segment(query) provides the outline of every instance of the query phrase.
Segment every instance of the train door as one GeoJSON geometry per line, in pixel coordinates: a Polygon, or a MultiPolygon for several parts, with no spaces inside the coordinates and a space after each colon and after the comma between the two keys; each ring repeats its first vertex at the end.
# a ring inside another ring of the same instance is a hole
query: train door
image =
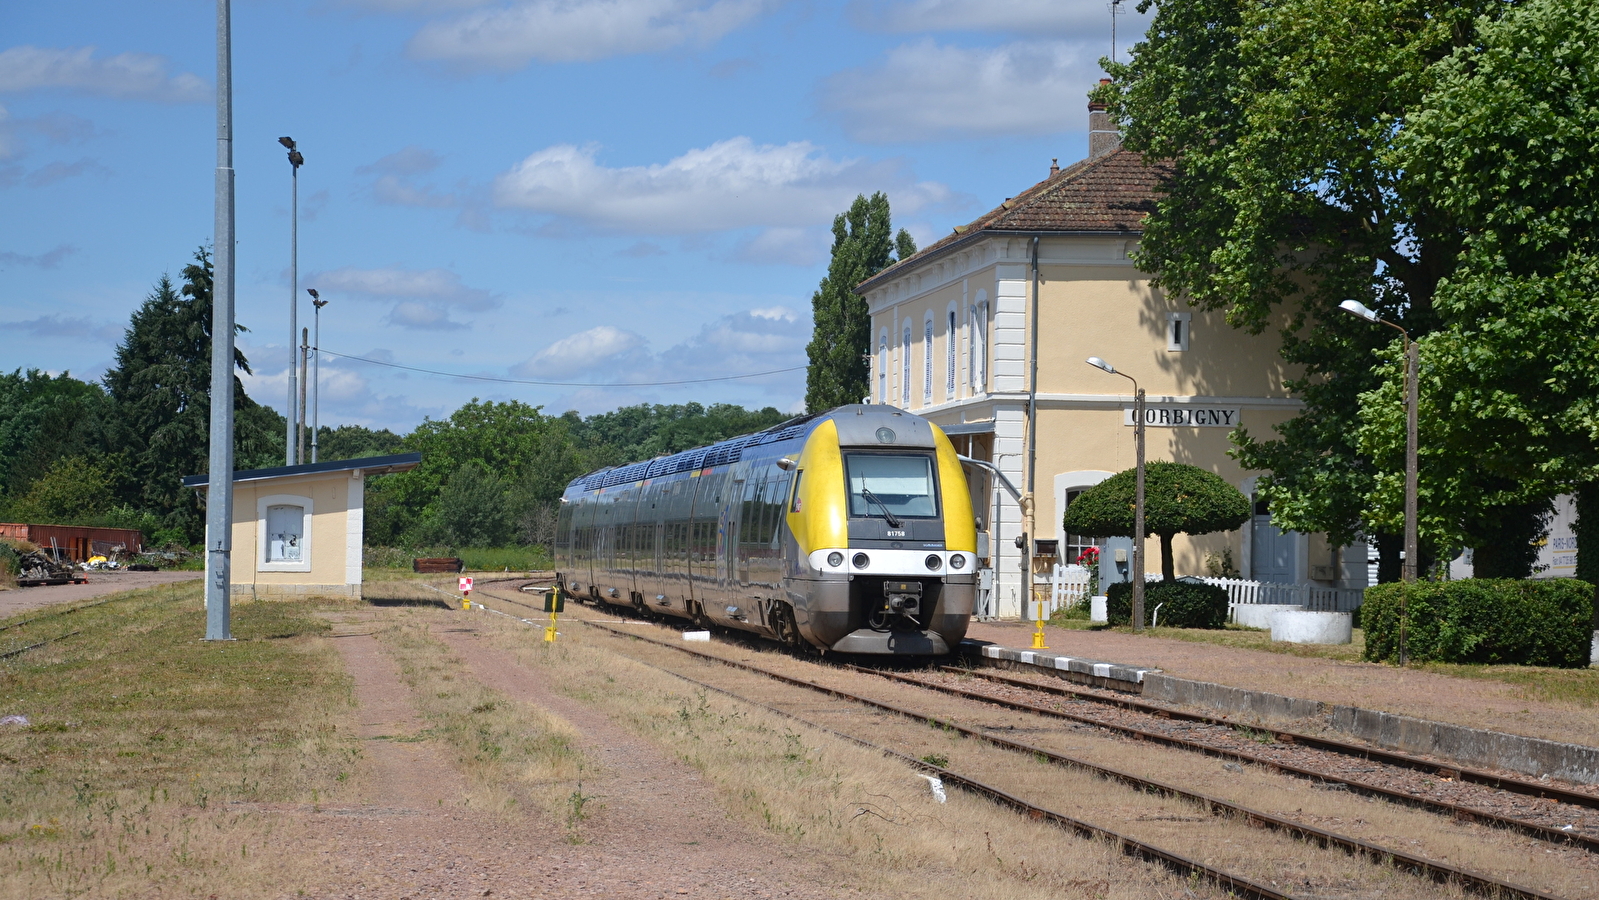
{"type": "Polygon", "coordinates": [[[694,479],[679,476],[670,484],[665,523],[664,569],[669,607],[680,610],[691,610],[694,597],[689,559],[691,545],[690,534],[692,523],[694,479]]]}
{"type": "Polygon", "coordinates": [[[718,570],[721,589],[728,603],[742,606],[741,599],[743,595],[740,563],[741,527],[746,480],[741,473],[730,473],[729,481],[723,490],[721,499],[722,519],[718,544],[718,570]]]}
{"type": "Polygon", "coordinates": [[[665,578],[665,558],[664,551],[667,486],[657,482],[646,484],[640,504],[640,529],[647,529],[643,535],[645,542],[643,551],[644,557],[640,564],[639,589],[648,607],[659,607],[668,594],[665,578]]]}

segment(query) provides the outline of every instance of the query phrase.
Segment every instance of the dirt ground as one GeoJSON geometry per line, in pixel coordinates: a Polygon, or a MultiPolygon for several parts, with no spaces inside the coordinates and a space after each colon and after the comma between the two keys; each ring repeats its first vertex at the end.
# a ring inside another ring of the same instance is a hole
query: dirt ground
{"type": "Polygon", "coordinates": [[[133,572],[122,570],[98,570],[85,573],[89,583],[16,588],[0,591],[0,619],[58,603],[87,601],[108,594],[203,578],[202,572],[184,571],[133,572]]]}
{"type": "MultiPolygon", "coordinates": [[[[1275,653],[1107,631],[1046,628],[1046,642],[1051,652],[1122,664],[1159,668],[1167,675],[1343,705],[1355,706],[1456,724],[1599,747],[1599,717],[1592,708],[1530,699],[1519,686],[1491,680],[1472,680],[1379,664],[1299,657],[1275,653]]],[[[967,637],[1021,649],[1030,648],[1034,625],[1016,623],[973,623],[967,637]]]]}
{"type": "Polygon", "coordinates": [[[558,828],[531,818],[516,822],[463,806],[463,777],[435,742],[410,740],[424,727],[396,665],[370,633],[383,619],[381,611],[364,611],[336,625],[335,639],[355,684],[357,718],[368,767],[361,782],[360,804],[323,807],[303,823],[319,865],[306,896],[333,898],[503,897],[522,898],[627,897],[632,898],[829,898],[862,894],[841,884],[823,860],[803,859],[777,840],[734,823],[711,796],[695,771],[613,724],[607,717],[557,694],[534,673],[480,640],[474,631],[452,627],[432,629],[464,660],[472,677],[516,700],[531,702],[573,726],[606,767],[582,787],[602,808],[580,844],[570,843],[558,828]]]}

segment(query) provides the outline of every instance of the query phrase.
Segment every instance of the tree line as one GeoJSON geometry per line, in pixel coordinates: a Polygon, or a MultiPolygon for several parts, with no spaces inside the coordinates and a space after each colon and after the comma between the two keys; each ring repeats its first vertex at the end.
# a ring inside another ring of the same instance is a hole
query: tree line
{"type": "MultiPolygon", "coordinates": [[[[162,276],[131,318],[111,367],[98,383],[34,370],[0,373],[0,520],[137,528],[155,546],[195,544],[204,538],[203,494],[181,485],[182,477],[208,471],[212,266],[204,247],[181,273],[181,286],[162,276]]],[[[327,461],[421,451],[422,465],[410,472],[373,478],[367,488],[365,521],[368,545],[481,547],[549,543],[559,497],[570,479],[592,470],[676,452],[775,425],[788,417],[771,406],[755,411],[731,404],[636,405],[585,417],[572,410],[556,416],[523,402],[473,399],[443,419],[427,419],[407,434],[357,425],[323,426],[318,432],[319,460],[327,461]]],[[[236,466],[241,470],[284,465],[285,416],[250,399],[237,375],[234,380],[236,466]]],[[[235,367],[249,374],[247,357],[236,351],[235,367]]]]}

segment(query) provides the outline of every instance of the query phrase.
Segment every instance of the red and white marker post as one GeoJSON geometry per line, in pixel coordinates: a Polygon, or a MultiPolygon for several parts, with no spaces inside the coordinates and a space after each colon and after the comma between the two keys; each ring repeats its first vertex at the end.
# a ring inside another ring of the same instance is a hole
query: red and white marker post
{"type": "Polygon", "coordinates": [[[459,590],[462,595],[462,606],[463,610],[470,610],[471,606],[471,602],[469,596],[473,588],[473,578],[469,576],[461,576],[458,581],[459,590]]]}

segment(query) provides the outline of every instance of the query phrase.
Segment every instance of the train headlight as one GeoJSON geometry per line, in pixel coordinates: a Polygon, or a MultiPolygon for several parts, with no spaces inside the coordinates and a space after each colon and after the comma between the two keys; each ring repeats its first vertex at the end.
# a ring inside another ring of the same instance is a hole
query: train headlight
{"type": "Polygon", "coordinates": [[[930,570],[938,570],[942,564],[942,561],[939,555],[935,554],[929,554],[925,560],[926,567],[930,570]]]}
{"type": "Polygon", "coordinates": [[[844,558],[842,552],[834,551],[829,554],[827,558],[827,564],[832,567],[838,567],[843,564],[844,558]]]}
{"type": "Polygon", "coordinates": [[[959,570],[964,568],[965,562],[965,558],[963,554],[957,553],[950,556],[950,566],[952,569],[959,570]]]}
{"type": "Polygon", "coordinates": [[[853,556],[852,561],[853,565],[857,568],[863,569],[868,567],[870,563],[870,559],[868,555],[864,553],[858,553],[853,556]]]}

